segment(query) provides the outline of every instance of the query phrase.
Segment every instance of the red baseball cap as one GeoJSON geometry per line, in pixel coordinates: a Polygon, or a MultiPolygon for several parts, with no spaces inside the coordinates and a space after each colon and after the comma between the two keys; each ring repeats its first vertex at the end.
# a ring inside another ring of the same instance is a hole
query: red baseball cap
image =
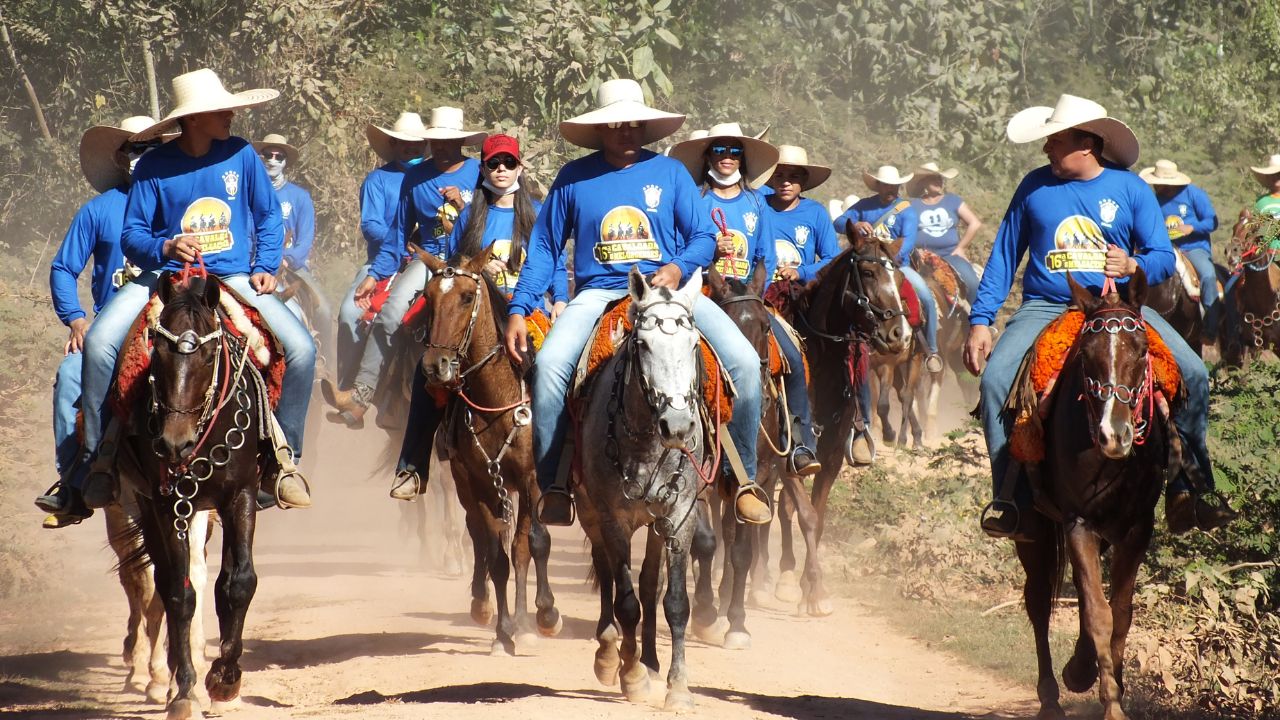
{"type": "Polygon", "coordinates": [[[516,138],[505,134],[492,134],[483,142],[481,157],[482,161],[486,161],[492,157],[501,154],[510,154],[519,162],[521,159],[519,142],[516,138]]]}

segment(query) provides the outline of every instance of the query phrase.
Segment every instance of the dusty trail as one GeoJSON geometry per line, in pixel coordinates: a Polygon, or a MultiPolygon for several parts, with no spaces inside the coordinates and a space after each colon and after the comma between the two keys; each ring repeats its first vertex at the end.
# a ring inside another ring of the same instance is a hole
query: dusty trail
{"type": "MultiPolygon", "coordinates": [[[[385,482],[366,479],[383,436],[376,430],[347,434],[327,426],[321,437],[322,467],[315,479],[317,506],[310,510],[263,514],[255,548],[260,585],[247,619],[243,708],[227,717],[493,718],[650,717],[661,708],[665,682],[654,682],[651,705],[629,705],[615,688],[600,687],[591,671],[598,600],[585,582],[587,559],[578,529],[555,532],[551,570],[553,586],[566,621],[561,636],[518,648],[518,657],[490,657],[492,630],[471,623],[466,579],[425,570],[414,541],[400,535],[398,504],[386,496],[385,482]]],[[[748,611],[754,646],[747,651],[728,651],[689,640],[690,677],[700,718],[923,718],[932,720],[1033,715],[1032,693],[969,668],[900,633],[856,603],[841,599],[832,618],[808,619],[780,603],[748,611]]],[[[119,692],[126,672],[118,655],[128,608],[113,574],[100,519],[57,534],[39,530],[36,512],[5,514],[30,524],[29,541],[71,558],[70,569],[47,579],[48,592],[0,607],[0,716],[55,718],[163,718],[161,709],[119,692]]],[[[216,652],[216,622],[210,601],[204,612],[209,658],[216,652]]],[[[668,654],[662,620],[658,651],[665,667],[668,654]]],[[[210,557],[210,580],[216,573],[217,550],[210,557]]]]}

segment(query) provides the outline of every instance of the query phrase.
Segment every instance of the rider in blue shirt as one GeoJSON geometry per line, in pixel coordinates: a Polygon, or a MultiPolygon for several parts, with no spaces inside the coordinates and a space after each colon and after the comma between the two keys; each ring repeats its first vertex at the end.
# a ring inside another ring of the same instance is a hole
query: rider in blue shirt
{"type": "Polygon", "coordinates": [[[1170,239],[1195,270],[1200,283],[1200,300],[1204,310],[1204,323],[1203,342],[1209,344],[1216,342],[1219,319],[1217,272],[1212,258],[1211,233],[1218,228],[1218,217],[1207,194],[1197,186],[1171,161],[1160,159],[1151,167],[1143,169],[1139,174],[1155,191],[1170,239]]]}
{"type": "Polygon", "coordinates": [[[971,306],[976,298],[979,279],[976,271],[966,255],[967,249],[983,223],[960,196],[946,191],[946,181],[958,176],[957,169],[941,170],[936,163],[930,162],[918,167],[908,193],[913,195],[912,206],[919,218],[919,230],[916,246],[936,253],[953,268],[963,284],[966,298],[971,306]],[[962,236],[959,231],[960,222],[966,227],[962,236]]]}

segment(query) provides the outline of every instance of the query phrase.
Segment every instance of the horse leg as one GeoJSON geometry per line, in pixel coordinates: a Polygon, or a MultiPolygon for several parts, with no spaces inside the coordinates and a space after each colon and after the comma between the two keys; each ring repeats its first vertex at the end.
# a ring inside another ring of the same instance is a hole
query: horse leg
{"type": "MultiPolygon", "coordinates": [[[[207,543],[213,527],[213,511],[200,511],[194,513],[190,521],[189,537],[188,574],[195,598],[195,608],[190,627],[190,652],[195,673],[198,678],[206,665],[206,637],[203,625],[207,596],[205,591],[208,584],[207,543]]],[[[210,708],[214,703],[205,684],[196,683],[192,693],[204,708],[210,708]]]]}
{"type": "Polygon", "coordinates": [[[555,605],[555,598],[549,582],[548,566],[551,549],[551,538],[547,528],[540,523],[532,509],[537,507],[537,492],[535,484],[529,491],[530,498],[528,503],[531,519],[529,534],[529,546],[535,569],[536,581],[536,594],[535,599],[537,631],[545,637],[553,637],[559,634],[563,627],[563,619],[555,605]]]}
{"type": "MultiPolygon", "coordinates": [[[[129,521],[120,505],[112,504],[104,508],[108,540],[118,559],[117,575],[128,602],[129,612],[123,644],[122,658],[128,670],[124,685],[123,692],[145,692],[146,684],[143,680],[143,674],[147,669],[148,650],[139,643],[146,608],[150,570],[146,568],[132,568],[125,562],[135,549],[127,536],[129,521]]],[[[154,587],[150,592],[154,596],[154,587]]]]}
{"type": "Polygon", "coordinates": [[[656,651],[658,591],[661,583],[660,575],[662,555],[663,539],[651,528],[646,528],[646,550],[639,579],[640,583],[640,598],[642,614],[641,663],[647,668],[651,678],[655,678],[660,669],[656,651]]]}
{"type": "Polygon", "coordinates": [[[470,613],[473,622],[483,627],[487,627],[493,622],[495,611],[493,603],[489,596],[487,584],[489,555],[487,541],[487,533],[478,503],[471,494],[467,482],[470,478],[464,478],[463,482],[458,484],[458,498],[464,509],[466,524],[473,546],[473,573],[470,586],[472,598],[470,613]]]}
{"type": "Polygon", "coordinates": [[[214,704],[229,703],[239,699],[242,673],[238,663],[243,651],[243,635],[245,615],[256,591],[258,579],[253,563],[253,541],[257,515],[255,501],[257,483],[253,483],[233,497],[228,506],[218,510],[223,522],[223,549],[222,566],[214,588],[215,607],[219,622],[220,638],[219,656],[212,665],[204,681],[214,704]]]}
{"type": "Polygon", "coordinates": [[[174,685],[167,707],[166,720],[186,720],[203,717],[198,701],[191,696],[197,675],[192,665],[190,640],[191,620],[195,612],[195,595],[188,576],[189,545],[185,539],[178,539],[168,512],[141,512],[147,553],[154,561],[156,587],[164,605],[168,632],[168,663],[174,685]]]}
{"type": "MultiPolygon", "coordinates": [[[[752,561],[752,551],[753,529],[748,525],[738,525],[732,517],[725,517],[725,525],[728,530],[726,535],[727,559],[725,574],[732,577],[732,581],[726,589],[722,584],[721,604],[729,623],[729,627],[723,642],[723,648],[734,650],[747,649],[751,646],[751,637],[745,625],[745,596],[747,577],[752,561]]],[[[726,504],[726,513],[733,511],[726,504]]]]}
{"type": "Polygon", "coordinates": [[[500,517],[494,517],[490,508],[485,504],[481,509],[483,528],[485,532],[485,548],[488,558],[488,575],[492,582],[494,603],[497,615],[496,632],[496,639],[491,648],[491,656],[515,655],[514,632],[515,628],[508,600],[508,582],[510,578],[511,562],[504,544],[502,530],[505,526],[500,517]]]}
{"type": "Polygon", "coordinates": [[[1122,701],[1124,692],[1123,671],[1127,635],[1131,626],[1133,610],[1132,602],[1135,583],[1140,566],[1151,536],[1151,528],[1133,531],[1138,537],[1132,537],[1114,547],[1112,557],[1111,576],[1111,603],[1113,624],[1111,643],[1111,653],[1114,664],[1115,681],[1118,689],[1117,703],[1122,701]]]}
{"type": "Polygon", "coordinates": [[[1049,630],[1055,584],[1061,571],[1058,544],[1052,534],[1058,530],[1047,523],[1036,524],[1040,531],[1033,542],[1015,543],[1017,555],[1026,575],[1023,592],[1025,610],[1031,623],[1035,640],[1038,671],[1037,693],[1040,704],[1037,720],[1065,720],[1066,716],[1060,705],[1060,692],[1054,673],[1049,636],[1049,630]]]}
{"type": "Polygon", "coordinates": [[[715,562],[717,541],[710,518],[711,511],[707,503],[698,502],[695,511],[695,523],[690,550],[692,557],[698,564],[697,570],[693,614],[693,631],[695,636],[706,642],[719,645],[723,640],[724,628],[717,628],[718,616],[712,584],[713,567],[715,562]]]}
{"type": "MultiPolygon", "coordinates": [[[[669,711],[690,710],[694,704],[693,697],[689,690],[685,654],[685,635],[690,616],[690,609],[687,588],[687,572],[688,552],[667,552],[667,587],[664,599],[664,609],[671,640],[671,661],[668,673],[665,709],[669,711]]],[[[679,547],[689,547],[692,540],[693,529],[686,527],[681,529],[676,539],[679,547]]]]}
{"type": "Polygon", "coordinates": [[[614,581],[612,567],[597,528],[584,524],[584,529],[592,544],[591,554],[593,566],[600,593],[600,613],[596,630],[596,637],[599,646],[595,653],[594,672],[599,682],[607,687],[617,684],[620,662],[618,651],[618,633],[613,614],[614,581]]]}
{"type": "Polygon", "coordinates": [[[516,500],[516,513],[514,533],[511,549],[511,558],[515,581],[513,613],[517,643],[532,645],[536,643],[536,637],[528,611],[528,593],[527,582],[531,558],[530,537],[532,514],[527,492],[520,492],[516,500]]]}
{"type": "Polygon", "coordinates": [[[806,590],[802,598],[805,612],[814,617],[824,617],[829,615],[835,610],[826,590],[817,536],[818,515],[809,498],[804,493],[803,482],[800,478],[784,477],[788,490],[796,500],[796,507],[800,528],[805,541],[806,555],[803,574],[804,586],[806,590]]]}
{"type": "Polygon", "coordinates": [[[894,432],[890,419],[891,408],[890,403],[890,387],[893,383],[890,376],[891,372],[882,367],[876,369],[875,374],[877,381],[877,397],[876,408],[882,431],[882,438],[888,446],[895,443],[897,438],[894,432]]]}
{"type": "Polygon", "coordinates": [[[603,529],[608,556],[612,566],[615,589],[613,612],[620,628],[622,637],[619,649],[621,661],[621,690],[628,700],[635,703],[646,702],[649,692],[649,678],[647,669],[639,661],[637,629],[641,619],[641,607],[635,591],[630,564],[631,550],[631,541],[624,529],[610,519],[603,529]]]}
{"type": "MultiPolygon", "coordinates": [[[[784,476],[784,489],[780,494],[778,518],[781,532],[780,551],[779,576],[775,584],[774,597],[783,603],[798,603],[801,597],[798,579],[795,570],[797,563],[795,553],[792,520],[799,499],[792,493],[796,492],[789,477],[784,476]]],[[[802,482],[800,484],[799,493],[805,493],[802,482]]],[[[767,545],[767,534],[762,544],[767,545]]],[[[824,468],[828,459],[824,458],[824,468]]]]}
{"type": "Polygon", "coordinates": [[[1111,652],[1113,629],[1112,612],[1102,586],[1099,542],[1097,536],[1080,524],[1076,524],[1067,532],[1067,545],[1070,555],[1078,588],[1081,592],[1080,607],[1086,630],[1092,641],[1097,657],[1097,670],[1100,700],[1104,709],[1104,720],[1124,720],[1125,715],[1121,707],[1115,660],[1111,652]]]}
{"type": "MultiPolygon", "coordinates": [[[[443,553],[444,571],[447,576],[456,577],[462,574],[464,551],[462,541],[464,533],[464,521],[459,516],[460,502],[453,502],[459,496],[456,479],[452,471],[451,463],[433,459],[433,463],[439,470],[436,476],[436,495],[439,501],[443,517],[442,523],[444,548],[443,553]]],[[[441,446],[438,441],[437,447],[441,446]]]]}
{"type": "MultiPolygon", "coordinates": [[[[769,545],[771,524],[746,529],[753,535],[754,549],[751,567],[749,572],[751,588],[748,598],[752,607],[760,608],[765,605],[775,586],[774,579],[771,575],[769,545]]],[[[776,517],[781,515],[783,505],[791,502],[785,491],[776,494],[778,498],[776,517]]],[[[775,478],[766,483],[765,490],[770,497],[774,496],[777,483],[775,478]]]]}

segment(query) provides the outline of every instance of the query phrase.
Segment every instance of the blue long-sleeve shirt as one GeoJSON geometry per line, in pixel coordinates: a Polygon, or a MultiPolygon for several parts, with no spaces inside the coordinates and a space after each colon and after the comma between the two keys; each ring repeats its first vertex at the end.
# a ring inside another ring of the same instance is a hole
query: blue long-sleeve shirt
{"type": "Polygon", "coordinates": [[[709,265],[714,256],[716,230],[708,213],[702,211],[698,190],[683,163],[643,149],[637,162],[626,168],[616,168],[605,160],[601,151],[567,163],[557,175],[531,235],[525,267],[517,284],[510,308],[511,314],[527,315],[532,308],[541,306],[541,297],[569,237],[575,238],[573,262],[577,291],[594,288],[620,289],[626,287],[628,274],[633,266],[648,274],[671,262],[681,270],[683,280],[709,265]]]}
{"type": "Polygon", "coordinates": [[[124,256],[145,271],[160,269],[180,270],[183,263],[163,257],[164,241],[183,234],[200,237],[204,262],[209,272],[217,276],[245,273],[277,273],[285,239],[280,207],[275,191],[257,154],[245,139],[233,136],[227,140],[214,140],[207,154],[196,159],[184,153],[174,141],[148,152],[138,161],[128,195],[121,244],[124,256]]]}
{"type": "Polygon", "coordinates": [[[839,241],[831,223],[828,211],[821,203],[807,198],[801,198],[799,204],[790,210],[780,211],[770,209],[775,240],[775,250],[778,268],[792,267],[796,269],[801,282],[811,282],[819,270],[840,253],[839,241]]]}
{"type": "MultiPolygon", "coordinates": [[[[503,208],[491,205],[486,214],[484,232],[482,238],[483,246],[493,257],[509,264],[515,223],[515,212],[513,208],[503,208]]],[[[451,257],[459,251],[473,205],[468,205],[461,213],[446,241],[445,256],[451,257]]],[[[565,264],[562,256],[558,257],[552,280],[551,287],[553,302],[568,301],[568,282],[565,264]]],[[[493,280],[505,294],[512,293],[521,274],[521,270],[509,270],[498,274],[493,280]]],[[[534,213],[541,211],[542,203],[532,199],[534,213]]]]}
{"type": "Polygon", "coordinates": [[[918,216],[908,200],[903,198],[896,198],[887,203],[882,202],[877,194],[861,199],[832,222],[833,229],[838,232],[843,232],[847,222],[868,222],[874,227],[876,236],[887,243],[901,237],[903,242],[895,260],[900,266],[909,263],[910,255],[915,246],[919,223],[918,216]]]}
{"type": "Polygon", "coordinates": [[[1182,250],[1198,249],[1211,252],[1211,233],[1218,228],[1218,217],[1207,194],[1197,186],[1188,183],[1175,195],[1160,204],[1160,208],[1165,220],[1165,225],[1174,244],[1182,250]],[[1182,236],[1178,229],[1183,223],[1193,228],[1190,234],[1182,236]]]}
{"type": "Polygon", "coordinates": [[[447,233],[439,221],[440,215],[449,215],[456,220],[459,212],[446,201],[440,191],[449,186],[458,187],[464,203],[469,203],[479,180],[480,162],[473,158],[468,158],[453,172],[441,172],[430,159],[412,167],[405,173],[399,193],[396,212],[390,235],[391,241],[383,244],[371,265],[370,274],[380,280],[392,276],[398,271],[409,241],[415,229],[419,231],[418,245],[425,251],[443,258],[447,233]]]}
{"type": "Polygon", "coordinates": [[[773,214],[763,196],[753,190],[745,190],[732,199],[725,199],[708,190],[702,197],[703,211],[708,215],[717,208],[724,212],[726,225],[734,240],[734,253],[732,258],[724,257],[715,260],[714,265],[722,276],[746,282],[750,280],[756,263],[764,262],[766,274],[766,284],[772,281],[778,263],[776,248],[771,240],[775,234],[772,225],[773,214]]]}
{"type": "Polygon", "coordinates": [[[370,172],[362,182],[360,195],[361,231],[366,244],[366,263],[372,263],[383,245],[391,238],[392,228],[395,222],[400,190],[406,172],[404,166],[395,162],[390,162],[370,172]]]}
{"type": "Polygon", "coordinates": [[[276,192],[280,203],[285,232],[285,244],[282,257],[292,268],[306,268],[315,237],[315,212],[311,196],[306,190],[291,182],[288,182],[276,192]]]}
{"type": "Polygon", "coordinates": [[[77,280],[92,257],[93,265],[91,285],[94,314],[98,313],[124,281],[122,273],[125,261],[120,245],[127,195],[122,188],[113,188],[102,193],[85,204],[75,215],[62,243],[52,261],[49,278],[53,307],[59,319],[66,325],[87,315],[79,302],[77,280]]]}
{"type": "Polygon", "coordinates": [[[1155,195],[1144,181],[1130,171],[1107,167],[1092,180],[1062,180],[1053,175],[1048,165],[1030,172],[1019,185],[1001,223],[969,318],[972,325],[990,325],[1009,293],[1022,256],[1031,253],[1023,279],[1023,299],[1062,303],[1070,302],[1070,290],[1065,276],[1069,270],[1076,281],[1097,293],[1104,283],[1105,256],[1108,245],[1114,244],[1133,256],[1150,284],[1158,284],[1173,274],[1176,260],[1155,195]]]}

